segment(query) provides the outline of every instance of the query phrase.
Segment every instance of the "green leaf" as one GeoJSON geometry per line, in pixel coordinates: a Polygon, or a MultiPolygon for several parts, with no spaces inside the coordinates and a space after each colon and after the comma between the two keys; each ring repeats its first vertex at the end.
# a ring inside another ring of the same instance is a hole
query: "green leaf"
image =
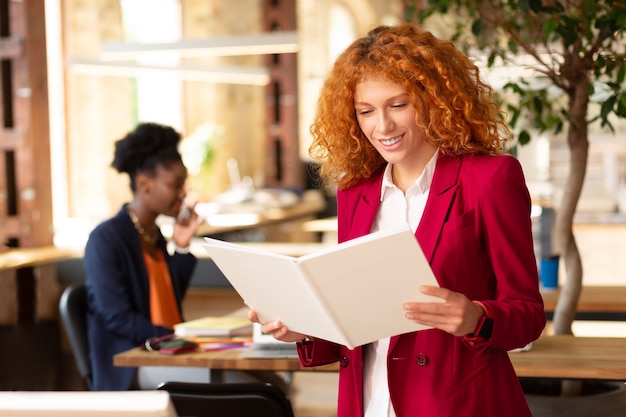
{"type": "Polygon", "coordinates": [[[560,3],[556,3],[555,5],[548,6],[544,6],[541,11],[545,14],[557,14],[562,12],[563,11],[563,7],[560,3]]]}
{"type": "Polygon", "coordinates": [[[536,115],[541,115],[543,112],[543,107],[544,103],[539,96],[538,97],[537,95],[533,97],[533,103],[534,111],[538,114],[536,115]]]}
{"type": "Polygon", "coordinates": [[[626,73],[626,65],[623,64],[625,63],[622,63],[618,71],[616,76],[616,80],[618,84],[623,84],[625,79],[626,73]]]}
{"type": "Polygon", "coordinates": [[[531,140],[531,137],[527,130],[522,130],[518,136],[518,141],[521,146],[528,144],[531,140]]]}
{"type": "Polygon", "coordinates": [[[543,7],[542,0],[529,0],[529,5],[531,10],[536,13],[539,13],[543,11],[543,7]]]}
{"type": "Polygon", "coordinates": [[[580,19],[565,15],[561,15],[562,23],[556,27],[556,31],[563,39],[566,45],[570,44],[574,44],[579,38],[581,31],[580,19]]]}
{"type": "Polygon", "coordinates": [[[544,37],[549,38],[555,33],[557,27],[557,23],[554,17],[550,17],[550,18],[546,20],[543,24],[543,28],[542,30],[544,37]]]}
{"type": "Polygon", "coordinates": [[[563,129],[564,125],[564,124],[561,118],[559,122],[555,127],[554,130],[555,135],[557,135],[561,133],[563,129]]]}
{"type": "Polygon", "coordinates": [[[617,95],[611,95],[606,101],[602,103],[601,108],[600,116],[602,120],[602,122],[603,127],[608,118],[608,115],[613,111],[613,107],[614,107],[617,100],[617,95]]]}
{"type": "Polygon", "coordinates": [[[600,121],[600,126],[603,128],[608,128],[611,132],[615,133],[614,128],[612,124],[608,118],[603,118],[602,115],[598,116],[598,117],[600,121]]]}
{"type": "Polygon", "coordinates": [[[620,97],[620,99],[615,110],[616,115],[620,116],[618,117],[626,118],[626,93],[622,93],[620,97]]]}
{"type": "Polygon", "coordinates": [[[507,110],[509,114],[511,114],[509,125],[514,128],[516,125],[518,120],[521,113],[520,109],[513,106],[513,105],[509,104],[508,106],[507,104],[507,110]]]}
{"type": "Polygon", "coordinates": [[[530,9],[529,0],[520,0],[519,3],[519,8],[522,12],[527,13],[529,10],[530,9]]]}
{"type": "Polygon", "coordinates": [[[473,35],[479,37],[483,30],[482,20],[478,19],[474,21],[471,27],[471,30],[473,35]]]}
{"type": "Polygon", "coordinates": [[[517,83],[513,82],[507,82],[503,87],[504,90],[510,90],[515,93],[518,94],[522,94],[523,90],[522,89],[517,83]]]}

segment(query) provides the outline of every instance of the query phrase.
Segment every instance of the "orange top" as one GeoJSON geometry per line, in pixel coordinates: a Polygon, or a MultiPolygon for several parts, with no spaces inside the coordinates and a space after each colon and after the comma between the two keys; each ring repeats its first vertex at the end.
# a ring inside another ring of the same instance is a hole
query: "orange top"
{"type": "Polygon", "coordinates": [[[151,320],[153,324],[166,327],[173,328],[173,325],[179,323],[181,319],[174,294],[169,269],[161,251],[157,251],[157,258],[155,259],[145,252],[143,254],[149,278],[150,298],[150,306],[151,320]]]}

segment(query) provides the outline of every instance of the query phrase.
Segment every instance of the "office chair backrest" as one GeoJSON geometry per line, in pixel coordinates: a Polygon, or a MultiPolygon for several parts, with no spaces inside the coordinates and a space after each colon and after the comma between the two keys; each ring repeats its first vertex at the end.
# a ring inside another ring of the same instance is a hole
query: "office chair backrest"
{"type": "Polygon", "coordinates": [[[92,383],[91,367],[89,360],[89,354],[86,319],[87,310],[86,289],[84,284],[75,284],[66,288],[62,294],[59,303],[59,309],[61,318],[73,352],[77,367],[86,384],[88,389],[91,389],[92,383]]]}
{"type": "Polygon", "coordinates": [[[291,403],[284,393],[278,388],[267,383],[203,383],[181,382],[164,382],[156,389],[168,391],[179,416],[202,417],[295,417],[291,403]]]}

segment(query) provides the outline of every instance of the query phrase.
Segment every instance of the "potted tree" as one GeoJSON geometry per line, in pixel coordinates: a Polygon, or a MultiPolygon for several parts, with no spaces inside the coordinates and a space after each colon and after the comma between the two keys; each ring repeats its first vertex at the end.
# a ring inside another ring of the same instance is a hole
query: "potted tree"
{"type": "MultiPolygon", "coordinates": [[[[516,131],[519,145],[527,144],[532,138],[527,126],[520,126],[522,120],[531,120],[534,130],[565,134],[569,152],[569,170],[556,215],[554,236],[556,250],[560,253],[565,269],[566,279],[556,306],[553,322],[555,334],[572,334],[572,325],[582,287],[583,275],[582,261],[573,232],[573,221],[585,178],[588,158],[590,123],[599,123],[602,128],[613,130],[612,119],[626,117],[626,96],[624,85],[626,74],[624,36],[626,29],[626,4],[621,0],[406,0],[407,20],[417,20],[426,26],[435,17],[445,20],[451,31],[450,38],[469,53],[480,51],[487,57],[486,63],[489,68],[496,63],[513,63],[523,55],[527,60],[523,63],[541,77],[543,82],[540,86],[528,79],[513,80],[505,86],[506,108],[511,117],[510,124],[516,131]]],[[[562,395],[577,395],[582,388],[581,384],[569,381],[562,384],[562,395]]]]}

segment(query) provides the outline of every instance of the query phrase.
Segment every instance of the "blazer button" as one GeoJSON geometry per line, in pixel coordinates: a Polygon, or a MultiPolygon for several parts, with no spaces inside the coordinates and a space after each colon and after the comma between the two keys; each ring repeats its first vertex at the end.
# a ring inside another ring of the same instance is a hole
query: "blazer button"
{"type": "Polygon", "coordinates": [[[342,368],[346,368],[348,365],[348,358],[345,356],[341,356],[340,361],[340,367],[342,368]]]}
{"type": "Polygon", "coordinates": [[[429,359],[427,355],[423,353],[418,353],[416,356],[416,363],[420,366],[425,366],[429,363],[429,359]]]}

